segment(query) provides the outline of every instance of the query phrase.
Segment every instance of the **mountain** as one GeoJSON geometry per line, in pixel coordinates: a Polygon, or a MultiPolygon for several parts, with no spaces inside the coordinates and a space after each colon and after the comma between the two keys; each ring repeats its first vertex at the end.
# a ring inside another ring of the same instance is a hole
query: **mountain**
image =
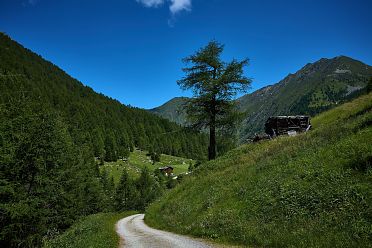
{"type": "Polygon", "coordinates": [[[96,157],[104,157],[106,161],[115,160],[119,157],[127,156],[128,150],[137,147],[144,150],[152,150],[162,153],[184,157],[197,158],[204,158],[207,145],[205,136],[185,129],[176,124],[152,114],[145,110],[126,106],[115,100],[95,92],[90,88],[70,76],[55,65],[45,60],[40,56],[25,48],[4,34],[0,32],[0,106],[7,106],[18,101],[29,101],[37,110],[41,107],[50,109],[58,113],[68,125],[71,135],[77,144],[88,144],[92,149],[96,157]]]}
{"type": "MultiPolygon", "coordinates": [[[[312,116],[358,96],[363,90],[372,74],[372,67],[361,62],[345,56],[339,56],[331,59],[324,58],[314,63],[310,63],[305,66],[294,74],[290,74],[279,82],[273,85],[267,86],[252,93],[244,95],[236,100],[240,111],[244,113],[244,119],[241,124],[239,136],[242,141],[256,132],[262,131],[264,123],[269,116],[276,115],[289,115],[304,114],[312,116]]],[[[172,100],[158,108],[153,112],[159,115],[181,124],[185,122],[184,115],[177,112],[179,108],[188,98],[178,98],[177,101],[172,100]]]]}
{"type": "Polygon", "coordinates": [[[186,115],[185,114],[182,110],[183,105],[187,102],[188,98],[186,97],[175,97],[169,101],[164,104],[160,106],[149,110],[151,112],[162,117],[177,123],[180,124],[184,124],[186,119],[186,115]]]}
{"type": "Polygon", "coordinates": [[[241,135],[244,138],[256,132],[262,130],[263,125],[267,118],[273,115],[288,115],[305,114],[313,116],[325,110],[329,109],[353,98],[366,86],[369,79],[372,75],[372,67],[361,62],[344,56],[340,56],[332,59],[321,59],[317,62],[308,64],[294,74],[290,74],[278,83],[261,89],[237,99],[240,111],[245,112],[245,118],[242,124],[241,135]]]}
{"type": "Polygon", "coordinates": [[[371,247],[372,201],[371,165],[372,151],[371,141],[372,137],[372,92],[316,116],[313,120],[313,128],[310,132],[293,137],[281,137],[274,140],[248,144],[235,149],[213,161],[203,163],[177,187],[147,209],[144,221],[150,226],[196,237],[207,237],[215,240],[245,247],[345,247],[371,247]]]}

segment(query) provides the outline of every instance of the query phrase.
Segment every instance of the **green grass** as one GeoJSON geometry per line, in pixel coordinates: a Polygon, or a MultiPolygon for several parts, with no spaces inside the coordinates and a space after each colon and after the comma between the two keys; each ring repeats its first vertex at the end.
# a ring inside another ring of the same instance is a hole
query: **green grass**
{"type": "Polygon", "coordinates": [[[147,152],[146,151],[134,150],[131,154],[128,160],[129,164],[131,164],[139,168],[143,168],[146,166],[152,171],[160,167],[166,166],[169,165],[173,167],[174,167],[174,173],[177,174],[185,172],[188,170],[189,164],[190,162],[194,163],[193,160],[184,158],[178,157],[162,154],[161,157],[161,161],[156,163],[157,164],[153,165],[150,159],[146,156],[147,152]]]}
{"type": "Polygon", "coordinates": [[[313,128],[311,132],[294,137],[283,137],[270,141],[245,145],[214,161],[201,165],[191,177],[185,178],[184,182],[171,191],[167,192],[163,198],[151,205],[146,214],[146,221],[149,225],[179,233],[214,239],[219,242],[249,246],[284,247],[372,247],[372,93],[322,114],[312,120],[313,128]]]}
{"type": "Polygon", "coordinates": [[[102,166],[99,167],[102,172],[105,168],[107,170],[110,176],[112,176],[116,185],[118,184],[121,176],[124,169],[126,169],[129,175],[133,178],[138,178],[140,174],[141,170],[141,168],[127,162],[120,160],[119,160],[115,162],[107,162],[102,166]]]}
{"type": "Polygon", "coordinates": [[[115,223],[120,219],[125,217],[137,213],[135,212],[125,212],[123,213],[101,213],[93,215],[88,216],[84,218],[79,221],[66,231],[55,239],[51,240],[45,242],[44,247],[45,248],[110,248],[110,247],[114,248],[118,247],[119,243],[119,237],[116,233],[115,228],[115,223]]]}
{"type": "Polygon", "coordinates": [[[174,169],[174,174],[178,175],[178,174],[187,172],[190,164],[191,163],[195,164],[195,161],[189,159],[162,154],[161,157],[161,161],[155,164],[155,166],[156,168],[166,166],[172,166],[174,169]]]}
{"type": "Polygon", "coordinates": [[[156,163],[154,166],[148,156],[146,156],[147,152],[135,149],[130,155],[128,161],[119,160],[116,162],[105,162],[104,166],[101,166],[100,169],[106,168],[111,176],[112,175],[116,184],[119,182],[122,173],[125,167],[131,177],[136,178],[140,175],[141,169],[147,166],[151,172],[158,168],[168,165],[174,167],[174,174],[178,175],[178,174],[182,173],[187,172],[190,162],[195,163],[196,162],[190,159],[183,158],[167,155],[161,154],[161,161],[156,163]]]}

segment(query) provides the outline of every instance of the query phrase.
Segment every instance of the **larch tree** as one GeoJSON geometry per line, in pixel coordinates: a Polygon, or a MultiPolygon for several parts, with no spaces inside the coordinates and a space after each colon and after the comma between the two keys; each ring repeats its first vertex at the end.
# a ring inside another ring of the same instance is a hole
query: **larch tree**
{"type": "Polygon", "coordinates": [[[236,104],[232,99],[240,92],[246,92],[252,82],[248,77],[244,76],[244,67],[248,65],[248,58],[241,61],[235,59],[227,63],[222,61],[221,56],[224,49],[223,45],[215,41],[211,41],[208,45],[198,50],[195,54],[185,58],[183,62],[190,67],[182,68],[186,76],[177,82],[180,87],[184,90],[192,90],[193,96],[185,106],[188,119],[192,127],[198,129],[209,129],[209,141],[208,156],[209,160],[215,159],[217,155],[217,146],[216,135],[217,131],[225,131],[231,129],[238,119],[236,104]]]}

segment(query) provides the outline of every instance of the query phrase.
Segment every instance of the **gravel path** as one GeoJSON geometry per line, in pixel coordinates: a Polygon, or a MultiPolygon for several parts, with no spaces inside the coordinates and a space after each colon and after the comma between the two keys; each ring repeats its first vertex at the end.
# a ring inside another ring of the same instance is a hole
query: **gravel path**
{"type": "Polygon", "coordinates": [[[148,247],[155,248],[200,248],[213,247],[202,242],[192,238],[154,229],[147,226],[144,222],[144,214],[137,214],[122,219],[116,224],[116,228],[117,232],[121,238],[121,243],[120,247],[131,248],[150,248],[148,247]]]}

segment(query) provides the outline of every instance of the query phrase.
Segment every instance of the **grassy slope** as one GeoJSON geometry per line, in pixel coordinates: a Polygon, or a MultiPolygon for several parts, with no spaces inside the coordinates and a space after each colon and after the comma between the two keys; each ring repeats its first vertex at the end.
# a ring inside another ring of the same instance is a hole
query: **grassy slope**
{"type": "Polygon", "coordinates": [[[152,226],[176,232],[215,239],[224,242],[256,246],[304,247],[327,246],[370,247],[372,243],[372,170],[371,166],[372,154],[372,93],[324,113],[313,119],[314,131],[295,137],[283,137],[272,141],[245,145],[212,162],[202,165],[193,177],[188,178],[159,201],[151,205],[146,214],[146,222],[152,226]]]}
{"type": "Polygon", "coordinates": [[[129,174],[133,177],[137,177],[140,175],[140,171],[146,166],[148,167],[150,171],[154,171],[155,169],[163,166],[170,165],[174,168],[174,173],[177,175],[184,172],[188,171],[189,163],[194,163],[194,160],[184,158],[167,155],[161,154],[161,161],[153,165],[149,158],[146,156],[147,152],[146,151],[134,150],[130,155],[128,161],[123,161],[119,160],[116,162],[105,163],[105,165],[101,167],[101,169],[106,168],[113,177],[115,184],[119,182],[123,169],[126,168],[129,174]]]}
{"type": "Polygon", "coordinates": [[[119,237],[116,233],[115,228],[115,223],[120,219],[130,215],[135,214],[135,212],[125,212],[123,213],[102,213],[88,216],[84,218],[80,221],[72,226],[65,232],[61,235],[54,239],[45,243],[44,247],[47,248],[102,248],[118,247],[119,241],[119,237]]]}

